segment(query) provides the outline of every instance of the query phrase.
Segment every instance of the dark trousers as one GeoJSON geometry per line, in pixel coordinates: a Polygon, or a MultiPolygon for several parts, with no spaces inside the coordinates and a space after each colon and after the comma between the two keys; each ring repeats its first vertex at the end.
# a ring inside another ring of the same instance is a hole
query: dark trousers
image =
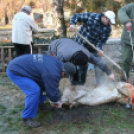
{"type": "Polygon", "coordinates": [[[71,85],[84,85],[84,84],[86,81],[87,72],[88,64],[81,66],[77,66],[77,71],[73,78],[73,80],[71,80],[71,85]]]}
{"type": "Polygon", "coordinates": [[[17,54],[17,57],[24,54],[29,54],[30,52],[30,45],[19,44],[13,43],[14,46],[17,54]]]}
{"type": "MultiPolygon", "coordinates": [[[[130,71],[133,58],[133,55],[132,46],[128,44],[122,44],[122,49],[123,53],[122,51],[123,56],[122,54],[123,64],[122,65],[124,70],[125,70],[127,77],[128,80],[130,71]]],[[[122,75],[121,77],[123,77],[122,75]]]]}
{"type": "Polygon", "coordinates": [[[31,78],[20,76],[15,74],[9,70],[7,68],[7,76],[21,89],[26,96],[25,99],[25,108],[22,113],[22,118],[24,119],[35,118],[37,115],[38,105],[44,103],[45,100],[46,102],[46,95],[42,95],[41,92],[39,85],[33,80],[31,78]]]}

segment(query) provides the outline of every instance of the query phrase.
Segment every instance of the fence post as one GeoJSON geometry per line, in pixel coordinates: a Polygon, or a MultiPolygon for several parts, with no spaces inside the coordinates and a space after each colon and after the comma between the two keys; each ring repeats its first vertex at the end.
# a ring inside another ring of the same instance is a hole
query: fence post
{"type": "Polygon", "coordinates": [[[12,59],[11,54],[11,48],[8,48],[8,53],[9,61],[13,60],[12,59]]]}
{"type": "Polygon", "coordinates": [[[4,53],[4,48],[1,48],[1,56],[2,68],[2,72],[5,72],[5,66],[4,53]]]}

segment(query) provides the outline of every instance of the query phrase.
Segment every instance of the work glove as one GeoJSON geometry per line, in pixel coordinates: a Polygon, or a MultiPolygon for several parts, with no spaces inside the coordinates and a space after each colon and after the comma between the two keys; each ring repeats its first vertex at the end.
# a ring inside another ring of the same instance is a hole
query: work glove
{"type": "Polygon", "coordinates": [[[129,23],[125,23],[127,24],[125,25],[128,32],[132,31],[131,30],[132,23],[131,22],[127,22],[129,23]]]}
{"type": "Polygon", "coordinates": [[[71,24],[73,25],[70,25],[70,30],[73,32],[75,32],[75,25],[71,24]]]}

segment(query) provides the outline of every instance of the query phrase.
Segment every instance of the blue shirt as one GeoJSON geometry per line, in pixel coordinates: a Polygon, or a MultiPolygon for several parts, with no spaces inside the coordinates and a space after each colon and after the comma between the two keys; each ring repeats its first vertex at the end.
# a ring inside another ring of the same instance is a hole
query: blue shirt
{"type": "Polygon", "coordinates": [[[58,87],[59,85],[60,77],[61,79],[62,67],[63,63],[58,60],[57,58],[50,56],[48,56],[40,54],[36,54],[30,55],[32,54],[26,54],[28,55],[23,55],[18,57],[14,59],[9,63],[7,68],[12,72],[18,75],[30,78],[34,80],[41,88],[45,88],[47,95],[52,102],[56,102],[60,100],[60,92],[58,87]]]}
{"type": "MultiPolygon", "coordinates": [[[[70,24],[72,24],[76,25],[78,21],[79,22],[82,22],[82,25],[79,31],[80,35],[81,34],[88,40],[98,48],[98,49],[103,50],[103,46],[104,46],[107,40],[110,35],[111,30],[111,26],[109,25],[104,25],[101,20],[101,18],[103,14],[101,13],[92,13],[88,12],[86,13],[77,13],[72,16],[70,20],[70,24]]],[[[77,43],[86,47],[89,51],[93,52],[94,50],[93,48],[89,46],[87,42],[82,39],[82,38],[77,35],[75,40],[76,40],[77,43]]]]}

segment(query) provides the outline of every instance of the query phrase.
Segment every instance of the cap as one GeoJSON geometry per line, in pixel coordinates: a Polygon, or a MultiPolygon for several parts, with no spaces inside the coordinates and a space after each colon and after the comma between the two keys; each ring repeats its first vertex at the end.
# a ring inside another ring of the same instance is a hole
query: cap
{"type": "Polygon", "coordinates": [[[79,51],[75,53],[73,57],[73,59],[76,65],[82,65],[80,66],[85,65],[88,63],[88,59],[87,55],[82,52],[83,51],[79,51]]]}
{"type": "Polygon", "coordinates": [[[33,12],[32,11],[31,7],[29,6],[24,6],[21,11],[25,11],[29,13],[33,12]]]}
{"type": "Polygon", "coordinates": [[[62,71],[66,73],[66,75],[71,76],[73,76],[75,74],[76,70],[76,69],[75,65],[69,62],[65,62],[67,63],[63,63],[62,71]]]}
{"type": "Polygon", "coordinates": [[[111,24],[113,24],[114,26],[115,22],[115,13],[112,11],[107,11],[103,14],[110,20],[111,24]]]}

